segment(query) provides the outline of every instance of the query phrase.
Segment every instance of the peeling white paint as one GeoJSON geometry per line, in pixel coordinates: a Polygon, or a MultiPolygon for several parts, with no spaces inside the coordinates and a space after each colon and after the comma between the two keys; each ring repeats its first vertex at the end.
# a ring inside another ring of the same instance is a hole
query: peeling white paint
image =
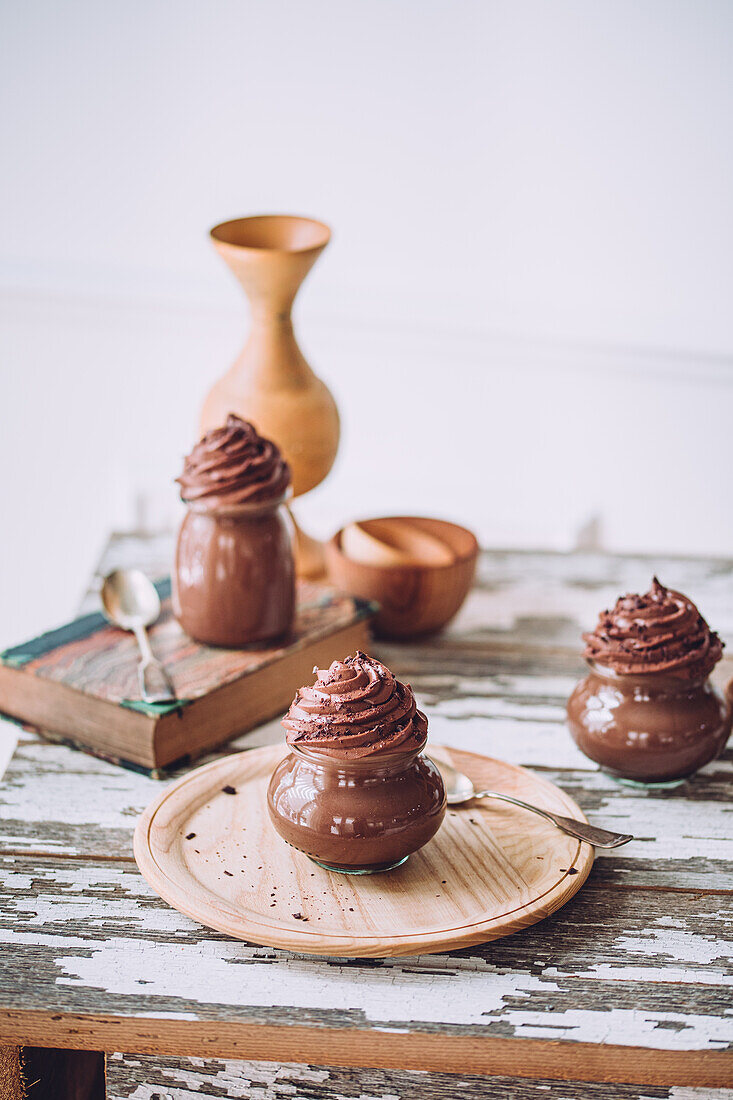
{"type": "MultiPolygon", "coordinates": [[[[368,1021],[380,1024],[395,1021],[431,1023],[475,1024],[487,1023],[487,1015],[500,1014],[506,997],[527,996],[534,990],[557,991],[557,985],[526,973],[510,975],[478,970],[461,972],[460,980],[447,980],[391,967],[363,968],[324,966],[295,956],[282,958],[277,965],[242,968],[232,964],[242,955],[242,945],[231,943],[201,944],[204,965],[181,967],[181,946],[159,943],[152,949],[134,940],[112,937],[102,948],[92,951],[89,958],[59,954],[57,964],[66,975],[57,978],[57,983],[102,989],[109,993],[139,996],[142,990],[135,979],[145,977],[144,995],[190,999],[233,1006],[299,1008],[327,1007],[332,1009],[362,1011],[368,1021]]],[[[407,967],[412,960],[400,960],[407,967]]]]}
{"type": "MultiPolygon", "coordinates": [[[[733,941],[689,931],[666,928],[662,929],[652,927],[637,936],[625,936],[615,940],[615,946],[621,951],[643,955],[667,956],[680,962],[688,962],[700,964],[710,964],[716,962],[733,965],[733,941]]],[[[730,912],[726,916],[730,921],[730,912]]]]}
{"type": "MultiPolygon", "coordinates": [[[[163,1062],[155,1067],[155,1080],[167,1082],[164,1086],[158,1083],[137,1085],[134,1091],[128,1094],[130,1100],[149,1100],[164,1095],[166,1100],[192,1100],[201,1095],[224,1095],[232,1100],[279,1100],[291,1095],[296,1100],[300,1093],[299,1086],[318,1085],[329,1081],[329,1072],[304,1065],[218,1059],[207,1064],[204,1059],[187,1059],[189,1065],[181,1067],[163,1062]],[[165,1088],[165,1093],[161,1095],[161,1087],[165,1088]]],[[[124,1061],[125,1065],[142,1067],[146,1065],[127,1056],[124,1061]]],[[[372,1100],[389,1100],[388,1095],[384,1094],[372,1100]]],[[[359,1100],[369,1100],[368,1095],[363,1093],[359,1100]]]]}
{"type": "MultiPolygon", "coordinates": [[[[658,981],[659,969],[653,965],[647,966],[627,966],[611,964],[598,964],[590,967],[585,971],[573,971],[574,976],[586,974],[603,980],[648,983],[658,981]]],[[[665,969],[665,980],[675,984],[688,985],[700,985],[729,986],[733,985],[733,978],[717,969],[704,970],[685,967],[665,969]]],[[[544,973],[550,975],[560,973],[552,968],[544,973]]]]}
{"type": "MultiPolygon", "coordinates": [[[[717,1089],[701,1087],[692,1087],[672,1086],[669,1092],[669,1100],[733,1100],[733,1089],[717,1089]]],[[[639,1097],[639,1100],[650,1100],[650,1098],[639,1097]]]]}
{"type": "Polygon", "coordinates": [[[724,1049],[733,1043],[733,1013],[722,1017],[677,1013],[646,1012],[612,1008],[605,1012],[576,1009],[551,1014],[529,1011],[508,1011],[504,1018],[513,1025],[515,1038],[563,1039],[578,1042],[604,1043],[636,1046],[664,1050],[724,1049]],[[679,1029],[660,1026],[664,1024],[679,1025],[679,1029]]]}
{"type": "Polygon", "coordinates": [[[433,742],[459,749],[494,756],[513,764],[591,770],[595,767],[584,758],[566,731],[559,739],[557,725],[553,723],[521,722],[486,718],[481,713],[453,718],[439,706],[425,706],[429,724],[430,736],[433,742]]]}

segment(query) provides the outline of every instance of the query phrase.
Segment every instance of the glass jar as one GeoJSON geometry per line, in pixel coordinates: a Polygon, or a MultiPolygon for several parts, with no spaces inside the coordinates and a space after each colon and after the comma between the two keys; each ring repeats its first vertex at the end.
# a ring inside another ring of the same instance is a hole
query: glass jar
{"type": "Polygon", "coordinates": [[[690,679],[669,672],[622,674],[588,661],[590,672],[575,688],[567,704],[569,730],[580,750],[604,770],[623,782],[648,786],[674,786],[718,756],[725,745],[731,730],[731,703],[704,675],[690,679]]]}
{"type": "Polygon", "coordinates": [[[276,768],[270,781],[267,798],[269,814],[275,829],[284,840],[327,869],[345,873],[364,874],[390,870],[405,862],[409,855],[425,845],[436,833],[445,816],[446,798],[442,778],[435,764],[423,754],[423,746],[404,753],[378,754],[351,760],[338,759],[298,746],[291,746],[291,752],[276,768]]]}
{"type": "Polygon", "coordinates": [[[174,613],[184,631],[195,640],[209,645],[236,648],[273,642],[286,637],[292,628],[295,610],[295,576],[293,552],[293,525],[282,496],[274,500],[243,504],[217,509],[190,503],[179,532],[172,583],[174,613]]]}

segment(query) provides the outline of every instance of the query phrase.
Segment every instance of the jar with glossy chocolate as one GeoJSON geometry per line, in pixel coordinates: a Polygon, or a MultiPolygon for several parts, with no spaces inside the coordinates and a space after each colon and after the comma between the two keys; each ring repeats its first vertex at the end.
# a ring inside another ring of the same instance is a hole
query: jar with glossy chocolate
{"type": "Polygon", "coordinates": [[[442,778],[436,766],[423,753],[424,744],[418,749],[404,753],[378,754],[350,760],[337,759],[299,746],[291,746],[290,754],[277,767],[270,782],[267,799],[269,814],[275,829],[284,840],[327,869],[344,873],[361,874],[390,870],[405,862],[409,855],[422,847],[435,835],[445,817],[446,799],[442,778]]]}
{"type": "Polygon", "coordinates": [[[179,532],[173,578],[173,602],[175,615],[183,629],[192,638],[207,645],[235,648],[268,644],[285,638],[292,628],[295,610],[295,581],[292,522],[282,496],[274,500],[215,508],[190,503],[179,532]]]}
{"type": "Polygon", "coordinates": [[[719,755],[731,731],[731,703],[706,676],[687,678],[668,672],[620,674],[589,660],[590,674],[576,686],[567,704],[568,723],[571,735],[582,752],[606,771],[623,782],[655,787],[676,785],[719,755]]]}

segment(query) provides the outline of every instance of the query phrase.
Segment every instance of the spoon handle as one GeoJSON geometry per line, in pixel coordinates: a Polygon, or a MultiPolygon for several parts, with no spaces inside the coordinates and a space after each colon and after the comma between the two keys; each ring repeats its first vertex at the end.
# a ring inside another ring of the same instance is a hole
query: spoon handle
{"type": "Polygon", "coordinates": [[[143,700],[150,703],[159,703],[174,702],[177,698],[171,681],[163,665],[154,656],[144,627],[135,627],[134,630],[142,656],[138,666],[138,675],[140,690],[143,700]]]}
{"type": "Polygon", "coordinates": [[[147,661],[143,659],[139,664],[138,671],[141,695],[146,702],[153,703],[166,703],[178,701],[175,691],[164,666],[154,658],[147,661]]]}
{"type": "Polygon", "coordinates": [[[577,820],[560,815],[525,802],[503,793],[488,790],[474,793],[474,798],[493,798],[507,802],[543,817],[565,833],[600,848],[614,848],[622,845],[634,839],[632,835],[612,832],[577,820]]]}

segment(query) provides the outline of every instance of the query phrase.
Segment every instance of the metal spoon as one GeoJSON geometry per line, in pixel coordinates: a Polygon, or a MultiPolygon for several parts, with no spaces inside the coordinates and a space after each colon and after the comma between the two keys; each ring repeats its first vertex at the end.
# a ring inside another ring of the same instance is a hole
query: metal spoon
{"type": "Polygon", "coordinates": [[[505,801],[541,816],[569,835],[600,848],[616,848],[634,839],[632,835],[613,832],[593,826],[575,819],[566,817],[530,804],[506,794],[490,790],[476,791],[472,782],[467,776],[443,761],[434,761],[443,777],[448,805],[459,805],[472,799],[491,798],[505,801]]]}
{"type": "Polygon", "coordinates": [[[162,703],[176,701],[174,688],[164,667],[153,655],[145,629],[156,621],[160,614],[161,606],[157,591],[151,581],[141,571],[132,569],[121,569],[111,572],[104,580],[101,591],[101,597],[104,614],[109,621],[123,629],[134,632],[142,655],[138,668],[139,684],[142,697],[148,703],[162,703]]]}

